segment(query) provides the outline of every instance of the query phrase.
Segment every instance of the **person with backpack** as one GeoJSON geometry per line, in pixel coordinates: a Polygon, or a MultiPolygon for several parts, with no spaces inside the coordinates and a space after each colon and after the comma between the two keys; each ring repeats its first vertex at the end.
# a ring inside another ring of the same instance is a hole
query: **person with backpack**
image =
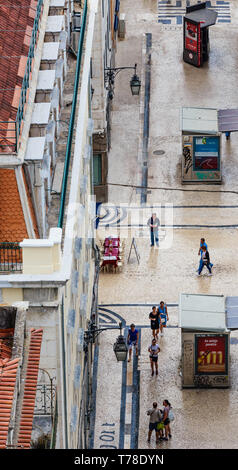
{"type": "Polygon", "coordinates": [[[163,401],[163,405],[164,407],[162,413],[163,411],[163,420],[165,431],[165,435],[164,440],[168,441],[168,438],[171,438],[172,436],[171,434],[170,423],[174,418],[174,416],[171,410],[171,408],[172,408],[170,403],[167,399],[163,401]]]}
{"type": "Polygon", "coordinates": [[[151,320],[151,327],[152,333],[154,338],[158,339],[159,329],[159,313],[155,306],[154,307],[153,305],[152,310],[149,315],[149,319],[151,320]]]}
{"type": "Polygon", "coordinates": [[[208,252],[206,247],[204,246],[202,246],[202,262],[200,267],[199,265],[199,270],[197,275],[200,276],[202,271],[204,267],[205,266],[206,266],[209,272],[208,276],[212,276],[211,265],[210,261],[210,257],[209,252],[208,252]]]}

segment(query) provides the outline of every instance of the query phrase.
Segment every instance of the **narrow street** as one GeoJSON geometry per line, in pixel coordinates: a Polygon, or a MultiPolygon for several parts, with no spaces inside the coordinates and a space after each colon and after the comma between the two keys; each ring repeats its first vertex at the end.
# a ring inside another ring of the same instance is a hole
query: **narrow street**
{"type": "Polygon", "coordinates": [[[222,184],[182,184],[182,144],[180,124],[180,109],[185,106],[223,109],[238,107],[237,86],[238,53],[234,45],[237,41],[238,9],[235,0],[228,2],[210,2],[218,10],[218,21],[210,30],[210,59],[200,69],[184,63],[182,58],[183,38],[182,16],[185,12],[186,0],[170,2],[177,8],[166,7],[165,2],[149,0],[138,0],[136,5],[129,0],[121,0],[120,10],[126,17],[126,38],[117,42],[116,67],[138,64],[138,76],[143,72],[145,33],[152,33],[151,64],[150,119],[148,154],[148,180],[147,207],[142,210],[140,185],[142,180],[142,164],[140,158],[143,96],[132,96],[129,85],[130,73],[123,71],[115,81],[115,94],[113,99],[111,151],[109,155],[108,186],[109,213],[99,224],[99,236],[102,240],[108,223],[110,235],[116,231],[125,242],[125,253],[121,273],[100,273],[99,288],[99,315],[101,327],[115,326],[122,320],[126,337],[130,323],[135,323],[140,335],[138,360],[135,354],[131,363],[116,363],[112,347],[119,332],[111,330],[101,334],[99,352],[96,356],[94,378],[97,383],[96,405],[91,443],[92,448],[148,449],[163,448],[225,449],[238,447],[238,331],[231,332],[231,387],[227,389],[181,389],[181,331],[178,325],[178,309],[180,293],[214,294],[228,296],[237,296],[238,255],[237,251],[238,229],[238,134],[233,132],[229,141],[222,134],[222,184]],[[153,305],[158,306],[161,299],[167,303],[169,318],[168,327],[160,341],[159,375],[151,377],[148,348],[152,342],[149,315],[153,305]],[[155,444],[155,435],[147,444],[148,422],[147,411],[156,400],[161,408],[164,399],[168,399],[173,407],[175,419],[171,426],[172,439],[155,444]],[[197,277],[199,243],[203,236],[206,240],[214,268],[212,278],[205,275],[197,277]],[[156,212],[161,224],[159,249],[151,247],[147,221],[152,212],[156,212]],[[128,263],[132,237],[135,237],[140,259],[138,264],[134,250],[128,263]],[[115,216],[114,206],[119,206],[119,217],[115,216]]]}

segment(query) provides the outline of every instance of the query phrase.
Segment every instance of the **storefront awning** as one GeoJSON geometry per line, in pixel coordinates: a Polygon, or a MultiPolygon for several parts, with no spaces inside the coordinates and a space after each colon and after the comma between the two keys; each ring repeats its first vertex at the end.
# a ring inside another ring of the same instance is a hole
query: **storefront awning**
{"type": "Polygon", "coordinates": [[[226,308],[227,324],[227,328],[230,329],[238,329],[238,297],[227,297],[226,300],[226,308]]]}
{"type": "Polygon", "coordinates": [[[179,326],[184,329],[195,331],[211,331],[222,332],[227,331],[226,325],[225,304],[225,299],[223,295],[188,294],[180,294],[179,315],[179,326]]]}
{"type": "Polygon", "coordinates": [[[218,110],[218,126],[219,132],[225,132],[238,131],[238,109],[225,109],[223,110],[218,110]]]}
{"type": "Polygon", "coordinates": [[[197,134],[218,134],[218,128],[217,109],[209,108],[185,107],[183,107],[180,113],[181,129],[184,134],[187,132],[197,134]]]}

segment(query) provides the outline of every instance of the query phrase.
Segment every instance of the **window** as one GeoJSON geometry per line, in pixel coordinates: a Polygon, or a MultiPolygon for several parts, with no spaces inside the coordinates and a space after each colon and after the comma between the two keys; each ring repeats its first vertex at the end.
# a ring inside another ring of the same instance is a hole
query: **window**
{"type": "Polygon", "coordinates": [[[94,185],[98,185],[102,184],[102,155],[100,154],[95,154],[97,155],[93,155],[93,183],[94,185]]]}

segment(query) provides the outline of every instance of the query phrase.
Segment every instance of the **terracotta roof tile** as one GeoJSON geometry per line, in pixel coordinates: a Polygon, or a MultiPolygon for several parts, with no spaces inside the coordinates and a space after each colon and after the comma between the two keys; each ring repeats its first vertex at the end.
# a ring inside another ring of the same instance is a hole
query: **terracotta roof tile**
{"type": "Polygon", "coordinates": [[[29,348],[29,352],[25,384],[23,401],[20,424],[18,439],[18,446],[22,446],[24,448],[30,448],[31,437],[35,403],[37,383],[38,378],[40,355],[40,350],[39,346],[42,342],[43,329],[31,329],[31,336],[29,348]],[[37,345],[37,351],[35,348],[37,345]]]}
{"type": "Polygon", "coordinates": [[[5,371],[9,370],[7,367],[7,361],[11,358],[12,352],[12,346],[14,331],[14,329],[10,328],[8,329],[0,329],[0,369],[1,371],[1,367],[5,366],[5,371]]]}
{"type": "MultiPolygon", "coordinates": [[[[10,242],[8,243],[20,242],[25,238],[29,238],[26,225],[22,206],[17,183],[15,171],[14,169],[6,169],[0,168],[0,199],[1,203],[0,208],[0,242],[10,242]]],[[[28,200],[32,222],[34,228],[35,236],[39,238],[36,219],[30,194],[24,173],[22,168],[22,173],[28,200]]]]}
{"type": "MultiPolygon", "coordinates": [[[[2,361],[0,365],[0,448],[6,448],[7,441],[8,435],[8,430],[10,421],[12,405],[16,381],[16,377],[18,368],[19,358],[12,360],[2,361]]],[[[0,335],[4,337],[4,331],[0,329],[0,335]]],[[[9,336],[9,330],[5,335],[5,339],[7,333],[9,336]]]]}
{"type": "MultiPolygon", "coordinates": [[[[7,121],[10,119],[15,120],[18,106],[15,100],[13,101],[15,89],[16,85],[21,86],[24,73],[24,63],[28,54],[31,33],[35,15],[35,7],[36,3],[29,0],[15,0],[12,4],[8,0],[5,6],[1,1],[0,10],[0,121],[7,121]],[[18,68],[21,61],[23,67],[18,68]],[[9,89],[4,91],[4,88],[9,89]]],[[[0,124],[0,138],[5,138],[2,124],[0,124]]],[[[2,150],[9,152],[9,149],[2,150]]]]}
{"type": "Polygon", "coordinates": [[[17,183],[16,177],[14,169],[4,169],[0,168],[0,198],[1,202],[0,211],[0,242],[21,242],[24,238],[28,238],[28,235],[20,198],[17,183]]]}

